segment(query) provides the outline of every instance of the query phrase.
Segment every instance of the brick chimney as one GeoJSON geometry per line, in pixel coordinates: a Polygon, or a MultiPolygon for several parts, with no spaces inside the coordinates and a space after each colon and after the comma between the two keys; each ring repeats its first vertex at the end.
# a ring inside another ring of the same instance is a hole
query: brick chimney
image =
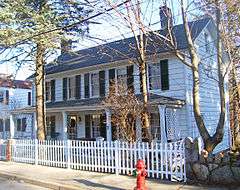
{"type": "Polygon", "coordinates": [[[165,29],[169,26],[167,25],[173,26],[173,21],[171,9],[165,5],[163,6],[162,6],[158,9],[160,9],[159,15],[160,13],[160,17],[161,29],[165,29]]]}

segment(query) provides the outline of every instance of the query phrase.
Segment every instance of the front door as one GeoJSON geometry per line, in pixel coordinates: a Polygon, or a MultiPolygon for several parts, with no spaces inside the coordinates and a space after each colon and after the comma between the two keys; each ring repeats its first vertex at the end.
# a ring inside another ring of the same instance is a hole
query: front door
{"type": "Polygon", "coordinates": [[[70,116],[72,115],[68,116],[68,139],[71,139],[72,140],[77,138],[77,116],[70,116]]]}

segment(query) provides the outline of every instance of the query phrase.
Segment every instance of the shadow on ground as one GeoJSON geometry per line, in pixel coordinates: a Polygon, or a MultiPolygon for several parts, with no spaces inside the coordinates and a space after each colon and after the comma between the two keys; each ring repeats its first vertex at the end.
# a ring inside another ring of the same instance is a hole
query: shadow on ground
{"type": "Polygon", "coordinates": [[[80,179],[74,179],[74,181],[79,182],[77,183],[83,184],[90,187],[101,188],[105,188],[107,190],[124,190],[126,189],[119,188],[112,186],[102,184],[93,182],[88,180],[80,179]]]}

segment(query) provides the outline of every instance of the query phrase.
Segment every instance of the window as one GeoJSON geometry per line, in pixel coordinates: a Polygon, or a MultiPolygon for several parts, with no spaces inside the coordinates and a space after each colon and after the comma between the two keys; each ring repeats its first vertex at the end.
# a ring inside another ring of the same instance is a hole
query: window
{"type": "Polygon", "coordinates": [[[72,78],[68,78],[68,99],[74,99],[75,98],[75,94],[76,82],[75,84],[76,80],[75,82],[75,77],[70,77],[72,78]]]}
{"type": "Polygon", "coordinates": [[[26,130],[27,125],[26,120],[26,118],[21,118],[23,119],[17,119],[17,131],[20,131],[25,132],[26,130]]]}
{"type": "Polygon", "coordinates": [[[10,119],[6,119],[5,122],[5,131],[10,131],[10,119]]]}
{"type": "Polygon", "coordinates": [[[3,119],[0,119],[0,132],[3,132],[3,119]]]}
{"type": "Polygon", "coordinates": [[[127,85],[127,71],[125,67],[123,68],[119,68],[116,70],[117,74],[116,72],[117,76],[117,80],[118,84],[125,85],[127,85]]]}
{"type": "Polygon", "coordinates": [[[97,115],[92,115],[92,137],[95,138],[100,136],[100,115],[99,114],[97,115]]]}
{"type": "Polygon", "coordinates": [[[160,118],[159,113],[151,113],[150,121],[151,127],[152,138],[155,140],[161,140],[161,136],[160,125],[160,118]]]}
{"type": "Polygon", "coordinates": [[[31,92],[28,92],[28,104],[30,107],[31,103],[31,92]]]}
{"type": "Polygon", "coordinates": [[[46,126],[47,130],[46,131],[46,135],[52,138],[54,137],[55,129],[55,116],[47,116],[46,119],[46,126]]]}
{"type": "Polygon", "coordinates": [[[156,63],[152,64],[149,64],[148,70],[149,80],[149,86],[150,90],[162,89],[161,88],[161,74],[160,63],[156,63]]]}
{"type": "MultiPolygon", "coordinates": [[[[46,101],[51,101],[51,82],[49,81],[47,81],[45,86],[46,94],[46,101]]],[[[29,104],[28,103],[28,105],[29,105],[29,104]]]]}
{"type": "Polygon", "coordinates": [[[98,97],[99,95],[99,73],[92,73],[91,76],[91,96],[94,97],[98,97]]]}

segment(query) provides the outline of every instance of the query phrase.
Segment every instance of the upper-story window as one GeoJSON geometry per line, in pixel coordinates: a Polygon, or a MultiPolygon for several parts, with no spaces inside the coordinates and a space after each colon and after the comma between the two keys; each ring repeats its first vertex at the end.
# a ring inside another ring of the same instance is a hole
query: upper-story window
{"type": "Polygon", "coordinates": [[[160,63],[155,63],[153,64],[149,64],[148,70],[149,78],[149,86],[150,90],[161,89],[161,76],[160,63]]]}
{"type": "Polygon", "coordinates": [[[99,73],[91,73],[91,97],[98,97],[99,95],[99,91],[100,93],[99,88],[99,73]]]}
{"type": "Polygon", "coordinates": [[[49,81],[47,81],[45,86],[46,96],[46,101],[51,101],[51,82],[49,81]]]}
{"type": "Polygon", "coordinates": [[[121,68],[116,69],[117,80],[118,84],[127,85],[127,71],[125,67],[121,68]]]}
{"type": "Polygon", "coordinates": [[[9,103],[9,90],[4,90],[6,91],[1,90],[3,91],[0,91],[0,102],[5,104],[8,105],[9,103]]]}
{"type": "Polygon", "coordinates": [[[149,64],[148,67],[149,89],[152,90],[159,90],[157,89],[165,90],[169,90],[169,75],[168,64],[168,60],[162,60],[158,63],[149,64]]]}
{"type": "Polygon", "coordinates": [[[75,97],[75,91],[76,85],[75,81],[76,83],[75,77],[72,77],[68,78],[68,99],[74,99],[75,97]]]}

